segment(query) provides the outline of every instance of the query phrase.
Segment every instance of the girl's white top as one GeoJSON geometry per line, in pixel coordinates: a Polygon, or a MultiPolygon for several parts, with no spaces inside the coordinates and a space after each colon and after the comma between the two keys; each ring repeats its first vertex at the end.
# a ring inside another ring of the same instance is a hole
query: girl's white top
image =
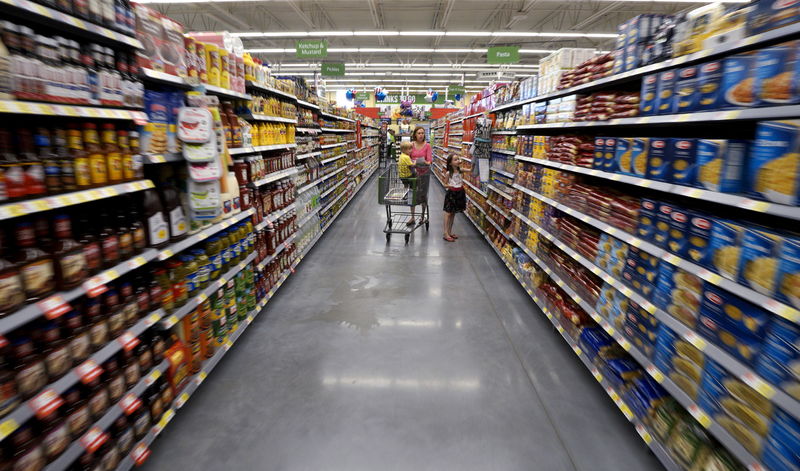
{"type": "Polygon", "coordinates": [[[463,180],[462,176],[460,172],[457,171],[452,173],[449,179],[448,186],[451,188],[461,188],[463,184],[463,180]]]}

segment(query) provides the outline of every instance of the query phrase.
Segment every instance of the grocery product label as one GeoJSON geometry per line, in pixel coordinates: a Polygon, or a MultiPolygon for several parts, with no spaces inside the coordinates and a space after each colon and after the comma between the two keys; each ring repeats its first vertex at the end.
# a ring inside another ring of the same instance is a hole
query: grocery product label
{"type": "Polygon", "coordinates": [[[157,245],[167,241],[169,237],[169,227],[164,219],[164,215],[161,211],[147,218],[148,233],[150,245],[157,245]]]}
{"type": "Polygon", "coordinates": [[[38,418],[42,419],[47,417],[59,408],[64,402],[62,398],[53,389],[49,388],[41,392],[29,401],[28,404],[38,418]]]}
{"type": "Polygon", "coordinates": [[[117,338],[117,340],[125,351],[130,351],[140,343],[140,340],[129,331],[126,331],[117,338]]]}
{"type": "Polygon", "coordinates": [[[139,466],[143,464],[147,460],[151,453],[151,450],[144,443],[140,443],[131,451],[130,455],[136,465],[139,466]]]}
{"type": "Polygon", "coordinates": [[[109,435],[101,430],[100,428],[95,426],[90,429],[80,438],[79,442],[88,453],[93,453],[109,439],[109,435]]]}
{"type": "Polygon", "coordinates": [[[132,393],[129,393],[120,400],[118,404],[121,409],[125,415],[129,415],[136,411],[142,404],[142,401],[132,393]]]}
{"type": "Polygon", "coordinates": [[[103,373],[103,369],[92,359],[88,359],[81,364],[75,368],[75,372],[80,378],[82,383],[86,384],[90,383],[103,373]]]}
{"type": "MultiPolygon", "coordinates": [[[[44,314],[46,318],[51,319],[57,318],[71,310],[70,305],[59,295],[54,295],[36,304],[44,314]]],[[[0,294],[5,294],[6,292],[3,288],[3,284],[0,284],[0,294]]]]}

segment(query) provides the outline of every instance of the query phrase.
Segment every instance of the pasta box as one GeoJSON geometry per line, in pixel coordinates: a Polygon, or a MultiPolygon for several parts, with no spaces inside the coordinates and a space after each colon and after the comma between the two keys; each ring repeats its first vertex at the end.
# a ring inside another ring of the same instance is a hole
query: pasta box
{"type": "Polygon", "coordinates": [[[649,138],[633,138],[632,150],[631,153],[630,166],[627,172],[622,172],[634,176],[645,177],[647,168],[649,145],[649,138]]]}
{"type": "Polygon", "coordinates": [[[656,111],[658,74],[651,74],[643,77],[640,95],[640,116],[648,116],[655,115],[656,111]]]}
{"type": "Polygon", "coordinates": [[[656,88],[656,114],[670,114],[674,113],[674,92],[677,75],[676,71],[672,69],[659,73],[656,88]]]}
{"type": "Polygon", "coordinates": [[[780,300],[795,307],[800,309],[800,239],[793,237],[784,239],[779,256],[779,260],[776,290],[776,296],[780,300]]]}
{"type": "Polygon", "coordinates": [[[670,180],[674,183],[682,185],[693,186],[696,181],[696,139],[672,138],[670,141],[670,151],[672,163],[672,174],[670,180]]]}
{"type": "MultiPolygon", "coordinates": [[[[756,337],[759,341],[763,339],[766,328],[772,316],[766,311],[760,307],[743,299],[737,295],[709,283],[705,283],[701,303],[701,314],[706,316],[723,326],[731,334],[735,336],[749,336],[756,337]]],[[[721,335],[722,345],[730,347],[738,346],[729,340],[731,339],[721,335]]],[[[753,360],[755,351],[745,356],[749,360],[753,360]]]]}
{"type": "Polygon", "coordinates": [[[657,277],[656,288],[652,301],[656,306],[666,311],[671,302],[671,294],[675,287],[675,283],[673,277],[674,273],[677,268],[673,265],[669,263],[663,263],[659,265],[658,279],[657,277]]]}
{"type": "Polygon", "coordinates": [[[706,259],[710,241],[713,224],[712,218],[702,212],[690,210],[688,213],[689,218],[688,229],[688,238],[685,246],[685,250],[679,255],[695,263],[699,264],[706,259]]]}
{"type": "Polygon", "coordinates": [[[738,272],[738,281],[742,284],[751,288],[756,291],[771,297],[775,291],[779,258],[783,237],[775,233],[753,228],[747,228],[744,232],[741,245],[742,246],[738,272]]]}
{"type": "Polygon", "coordinates": [[[688,237],[689,215],[688,211],[678,207],[673,207],[670,213],[669,229],[667,241],[667,249],[677,255],[681,255],[685,253],[687,249],[688,237]]]}
{"type": "Polygon", "coordinates": [[[605,154],[605,137],[596,137],[594,140],[594,159],[592,164],[592,168],[602,170],[604,162],[605,154]]]}
{"type": "Polygon", "coordinates": [[[782,204],[795,205],[800,204],[798,181],[800,177],[800,120],[783,120],[759,122],[756,129],[756,139],[748,160],[748,174],[747,193],[760,198],[782,204]]]}
{"type": "Polygon", "coordinates": [[[698,66],[688,66],[678,70],[675,85],[675,103],[673,106],[673,112],[678,113],[683,113],[696,111],[699,107],[700,98],[700,94],[698,78],[698,66]]]}
{"type": "Polygon", "coordinates": [[[716,105],[713,109],[750,107],[756,104],[755,65],[755,59],[756,57],[754,53],[741,53],[723,59],[723,69],[722,84],[716,105]]]}
{"type": "Polygon", "coordinates": [[[613,162],[615,158],[616,154],[616,144],[618,138],[612,137],[605,137],[604,157],[604,161],[603,170],[608,171],[607,169],[613,167],[613,162]]]}
{"type": "Polygon", "coordinates": [[[656,367],[666,375],[691,397],[696,398],[698,388],[702,378],[704,359],[703,353],[688,342],[682,339],[673,331],[662,323],[658,330],[653,361],[656,367]]]}
{"type": "Polygon", "coordinates": [[[640,204],[637,232],[637,236],[645,240],[650,241],[654,240],[656,213],[656,202],[650,199],[642,198],[640,204]]]}
{"type": "Polygon", "coordinates": [[[630,161],[632,152],[633,142],[633,138],[615,138],[616,144],[614,158],[610,161],[606,160],[606,166],[604,170],[608,172],[625,172],[630,166],[630,161]]]}
{"type": "Polygon", "coordinates": [[[800,20],[800,0],[753,0],[749,6],[751,9],[747,20],[748,34],[751,35],[757,34],[794,23],[800,20]]]}
{"type": "Polygon", "coordinates": [[[708,62],[700,65],[698,74],[697,87],[699,91],[699,97],[697,111],[712,110],[720,107],[720,93],[722,86],[723,64],[721,60],[708,62]]]}
{"type": "Polygon", "coordinates": [[[696,156],[697,164],[697,175],[696,186],[707,190],[728,193],[738,193],[744,189],[743,173],[748,146],[748,141],[740,140],[712,139],[698,139],[696,156]]]}
{"type": "Polygon", "coordinates": [[[653,242],[660,247],[666,247],[669,238],[670,224],[671,220],[670,215],[674,207],[671,203],[665,202],[659,202],[656,217],[656,228],[653,242]]]}
{"type": "Polygon", "coordinates": [[[647,168],[646,173],[646,178],[662,181],[671,181],[672,173],[672,160],[671,143],[669,138],[650,138],[649,143],[647,168]]]}
{"type": "Polygon", "coordinates": [[[744,234],[744,227],[736,222],[720,219],[714,219],[712,222],[712,227],[709,239],[709,247],[705,257],[701,264],[707,268],[718,273],[722,276],[730,280],[736,280],[738,276],[739,259],[741,252],[741,241],[744,234]]]}
{"type": "Polygon", "coordinates": [[[799,61],[797,60],[798,46],[796,41],[789,42],[759,50],[756,55],[756,97],[759,105],[770,105],[793,104],[798,102],[800,98],[797,88],[798,66],[799,61]]]}

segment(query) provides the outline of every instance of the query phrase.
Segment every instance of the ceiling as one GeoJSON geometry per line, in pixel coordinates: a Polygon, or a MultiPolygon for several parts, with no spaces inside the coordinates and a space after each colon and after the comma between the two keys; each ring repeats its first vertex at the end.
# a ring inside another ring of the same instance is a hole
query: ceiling
{"type": "Polygon", "coordinates": [[[597,33],[614,34],[618,25],[633,16],[644,13],[672,13],[700,6],[710,1],[602,0],[267,0],[236,1],[142,0],[184,25],[187,31],[228,31],[234,33],[252,33],[241,38],[246,50],[266,51],[251,53],[271,64],[279,74],[305,75],[309,80],[319,68],[318,64],[294,57],[295,40],[310,35],[328,40],[328,61],[346,63],[347,76],[327,82],[329,87],[356,85],[369,86],[380,85],[390,89],[402,84],[422,88],[461,81],[462,76],[467,87],[484,87],[492,78],[478,76],[479,72],[496,71],[500,66],[486,64],[485,47],[510,45],[521,46],[520,64],[501,66],[517,76],[534,74],[538,61],[550,51],[563,47],[585,47],[607,50],[613,49],[614,37],[586,37],[597,33]],[[529,36],[533,33],[558,33],[545,36],[529,36]],[[512,35],[517,32],[529,33],[519,37],[512,35]]]}

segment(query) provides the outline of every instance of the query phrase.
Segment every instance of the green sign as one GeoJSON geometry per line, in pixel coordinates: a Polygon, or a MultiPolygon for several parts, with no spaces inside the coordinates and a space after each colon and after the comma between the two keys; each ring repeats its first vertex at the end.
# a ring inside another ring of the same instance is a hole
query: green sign
{"type": "Polygon", "coordinates": [[[320,58],[327,57],[327,42],[324,40],[298,40],[296,43],[296,58],[320,58]]]}
{"type": "Polygon", "coordinates": [[[444,93],[440,92],[435,103],[428,102],[425,98],[426,94],[397,95],[387,95],[385,99],[380,101],[376,101],[376,105],[399,104],[403,101],[411,101],[412,105],[416,105],[429,104],[427,105],[443,104],[445,101],[444,93]]]}
{"type": "Polygon", "coordinates": [[[321,75],[324,77],[345,76],[345,67],[344,63],[321,63],[321,75]]]}
{"type": "Polygon", "coordinates": [[[356,92],[355,99],[361,101],[365,101],[369,99],[372,93],[368,92],[356,92]]]}
{"type": "Polygon", "coordinates": [[[519,62],[519,46],[501,46],[499,47],[489,47],[487,54],[487,60],[489,64],[510,64],[519,62]]]}
{"type": "Polygon", "coordinates": [[[464,86],[460,85],[449,85],[448,88],[448,92],[450,96],[457,94],[463,95],[465,94],[465,90],[464,86]]]}

